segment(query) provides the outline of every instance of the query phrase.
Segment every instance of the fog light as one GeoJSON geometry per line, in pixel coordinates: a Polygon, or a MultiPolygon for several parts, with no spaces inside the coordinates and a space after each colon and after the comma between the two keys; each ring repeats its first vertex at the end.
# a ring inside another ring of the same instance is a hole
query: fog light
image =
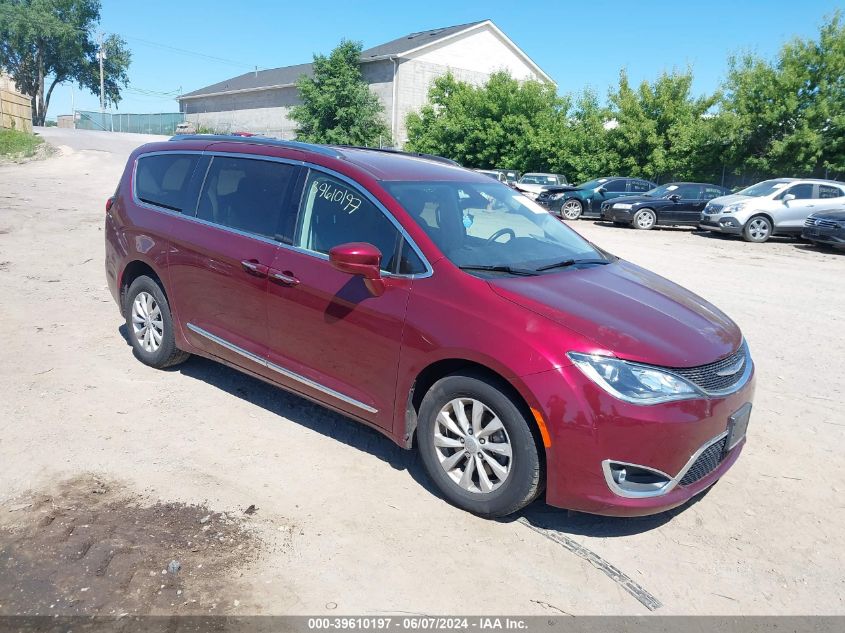
{"type": "Polygon", "coordinates": [[[606,459],[603,464],[606,479],[609,486],[617,495],[628,497],[639,497],[656,496],[669,491],[667,487],[671,482],[671,477],[660,471],[625,463],[613,462],[606,459]]]}

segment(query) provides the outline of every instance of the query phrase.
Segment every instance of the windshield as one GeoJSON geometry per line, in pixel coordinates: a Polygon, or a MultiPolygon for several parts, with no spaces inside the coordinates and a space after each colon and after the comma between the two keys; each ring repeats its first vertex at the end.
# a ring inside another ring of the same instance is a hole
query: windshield
{"type": "Polygon", "coordinates": [[[657,198],[661,198],[666,197],[670,195],[680,187],[675,184],[665,184],[650,190],[642,195],[657,198]]]}
{"type": "Polygon", "coordinates": [[[551,185],[558,184],[557,177],[553,175],[541,174],[526,174],[518,181],[522,184],[528,184],[551,185]]]}
{"type": "Polygon", "coordinates": [[[399,202],[449,259],[458,266],[504,267],[533,271],[543,266],[569,260],[596,260],[609,261],[605,255],[538,205],[510,188],[497,182],[484,183],[442,182],[384,182],[384,186],[399,202]]]}
{"type": "Polygon", "coordinates": [[[756,184],[752,186],[737,192],[738,195],[757,197],[765,196],[782,189],[786,187],[790,184],[789,181],[775,180],[768,180],[756,184]]]}
{"type": "Polygon", "coordinates": [[[606,178],[597,179],[585,182],[577,186],[580,189],[594,189],[601,186],[609,180],[606,178]]]}

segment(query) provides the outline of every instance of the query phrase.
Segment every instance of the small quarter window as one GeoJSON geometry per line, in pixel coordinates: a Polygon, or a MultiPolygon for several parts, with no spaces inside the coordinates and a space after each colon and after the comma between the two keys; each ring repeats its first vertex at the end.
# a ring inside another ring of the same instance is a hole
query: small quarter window
{"type": "Polygon", "coordinates": [[[199,155],[168,153],[159,155],[143,156],[138,159],[134,183],[136,196],[142,202],[179,212],[188,211],[192,214],[195,200],[189,200],[189,184],[195,168],[199,160],[199,155]]]}

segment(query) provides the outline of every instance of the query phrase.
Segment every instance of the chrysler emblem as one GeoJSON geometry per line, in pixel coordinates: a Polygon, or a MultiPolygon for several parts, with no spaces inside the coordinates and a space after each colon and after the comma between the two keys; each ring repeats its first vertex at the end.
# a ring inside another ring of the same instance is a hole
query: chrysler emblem
{"type": "Polygon", "coordinates": [[[737,373],[741,369],[744,364],[745,360],[744,358],[740,358],[736,363],[719,371],[715,372],[717,376],[724,377],[731,376],[737,373]]]}

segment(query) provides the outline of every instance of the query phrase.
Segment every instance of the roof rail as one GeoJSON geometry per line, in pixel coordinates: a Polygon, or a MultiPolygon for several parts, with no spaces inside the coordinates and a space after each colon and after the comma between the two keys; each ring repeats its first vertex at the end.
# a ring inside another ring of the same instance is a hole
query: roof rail
{"type": "Polygon", "coordinates": [[[240,137],[242,136],[212,134],[188,134],[184,135],[174,135],[169,141],[194,141],[192,140],[215,142],[229,142],[272,146],[313,152],[336,158],[343,158],[343,155],[336,149],[330,146],[292,141],[260,136],[240,137]]]}
{"type": "Polygon", "coordinates": [[[352,149],[365,150],[389,153],[416,157],[451,165],[461,167],[460,163],[454,160],[444,157],[430,154],[414,152],[408,152],[392,148],[382,148],[347,145],[337,145],[336,147],[340,149],[352,149]]]}

